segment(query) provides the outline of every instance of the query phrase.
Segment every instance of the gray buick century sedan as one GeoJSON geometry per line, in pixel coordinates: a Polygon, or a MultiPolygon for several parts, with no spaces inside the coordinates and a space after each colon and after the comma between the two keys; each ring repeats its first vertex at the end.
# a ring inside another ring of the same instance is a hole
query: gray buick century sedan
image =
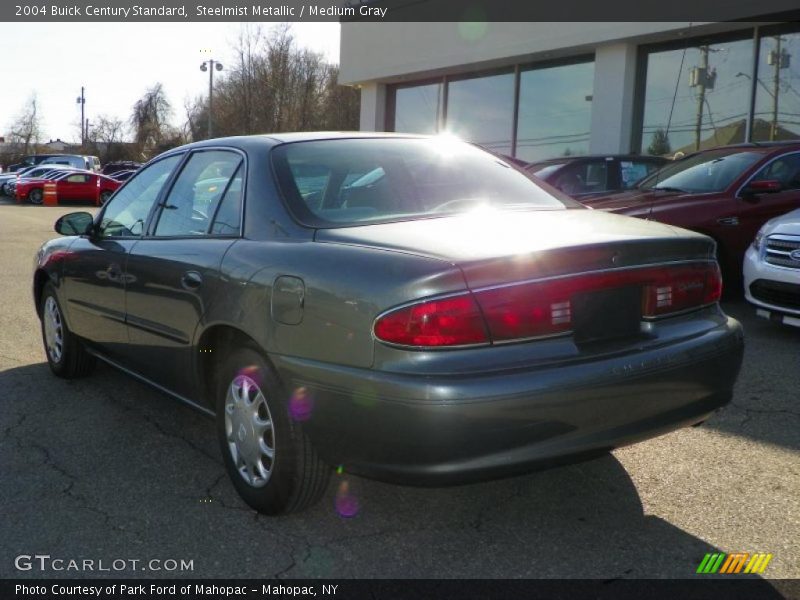
{"type": "Polygon", "coordinates": [[[711,238],[670,226],[587,209],[496,156],[452,138],[382,134],[304,133],[215,139],[176,148],[152,160],[122,186],[95,217],[82,212],[65,215],[54,226],[63,237],[47,242],[38,252],[32,288],[50,368],[65,379],[89,374],[98,358],[215,417],[226,468],[237,491],[251,507],[271,515],[302,509],[322,497],[332,467],[382,480],[412,484],[448,484],[520,473],[562,461],[577,460],[702,421],[730,400],[744,350],[741,326],[720,310],[721,279],[711,238]]]}

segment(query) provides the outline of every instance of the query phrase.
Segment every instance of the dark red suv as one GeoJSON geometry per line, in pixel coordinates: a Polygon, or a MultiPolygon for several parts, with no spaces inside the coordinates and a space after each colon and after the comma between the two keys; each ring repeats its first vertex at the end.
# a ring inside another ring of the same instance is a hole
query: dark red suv
{"type": "Polygon", "coordinates": [[[718,257],[725,276],[736,281],[741,275],[743,254],[759,229],[767,220],[800,207],[800,142],[782,143],[745,144],[718,148],[695,153],[667,166],[645,179],[633,191],[582,200],[584,204],[593,208],[657,221],[701,232],[714,238],[718,245],[718,257]]]}

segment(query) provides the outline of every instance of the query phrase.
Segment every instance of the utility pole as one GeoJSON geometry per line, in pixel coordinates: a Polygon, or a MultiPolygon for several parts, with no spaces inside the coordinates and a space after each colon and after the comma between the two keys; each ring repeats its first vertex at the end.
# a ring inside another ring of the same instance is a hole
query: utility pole
{"type": "Polygon", "coordinates": [[[704,45],[699,48],[701,54],[700,59],[700,65],[691,69],[690,74],[690,87],[698,87],[695,129],[695,150],[699,150],[701,139],[706,89],[713,89],[716,77],[716,70],[709,70],[709,54],[711,51],[708,45],[704,45]]]}
{"type": "Polygon", "coordinates": [[[84,94],[85,90],[83,86],[81,88],[81,93],[80,97],[76,98],[76,103],[80,104],[81,114],[81,147],[85,144],[86,133],[86,128],[84,116],[85,102],[85,96],[84,94]]]}
{"type": "Polygon", "coordinates": [[[772,120],[770,130],[770,140],[773,141],[777,140],[779,125],[779,99],[781,78],[780,75],[780,70],[789,67],[790,59],[790,55],[786,50],[782,48],[782,37],[779,35],[775,37],[776,44],[774,50],[769,53],[768,60],[768,64],[773,67],[772,111],[772,120]]]}

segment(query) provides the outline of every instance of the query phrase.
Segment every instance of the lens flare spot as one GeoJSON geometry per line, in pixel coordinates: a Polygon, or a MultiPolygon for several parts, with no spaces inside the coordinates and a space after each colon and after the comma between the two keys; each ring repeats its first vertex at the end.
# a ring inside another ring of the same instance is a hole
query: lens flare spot
{"type": "Polygon", "coordinates": [[[351,395],[353,401],[356,405],[367,408],[372,408],[377,404],[378,398],[374,388],[363,387],[363,388],[354,390],[351,395]]]}
{"type": "Polygon", "coordinates": [[[485,9],[477,5],[470,5],[464,12],[461,20],[458,24],[458,31],[461,38],[469,42],[476,42],[482,40],[486,35],[488,28],[485,9]]]}
{"type": "Polygon", "coordinates": [[[251,379],[261,386],[262,380],[259,368],[255,365],[251,365],[242,368],[238,373],[239,376],[247,377],[251,379]]]}
{"type": "Polygon", "coordinates": [[[290,398],[288,407],[290,416],[294,421],[301,422],[307,421],[311,418],[313,410],[313,398],[310,392],[304,387],[300,387],[295,389],[290,398]]]}
{"type": "Polygon", "coordinates": [[[358,500],[351,490],[348,481],[342,481],[338,488],[335,499],[335,509],[338,515],[343,518],[353,518],[358,514],[360,507],[358,500]]]}

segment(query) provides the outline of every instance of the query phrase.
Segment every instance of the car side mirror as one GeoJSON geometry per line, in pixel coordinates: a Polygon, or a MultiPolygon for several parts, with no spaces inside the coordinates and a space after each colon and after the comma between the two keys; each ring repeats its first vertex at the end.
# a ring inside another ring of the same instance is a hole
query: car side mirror
{"type": "Polygon", "coordinates": [[[755,180],[757,181],[752,181],[744,188],[743,193],[746,196],[753,197],[762,194],[779,192],[784,188],[779,180],[755,180]]]}
{"type": "Polygon", "coordinates": [[[68,236],[75,235],[87,235],[92,231],[94,220],[93,214],[86,212],[73,212],[62,216],[56,222],[54,228],[57,233],[68,236]]]}

